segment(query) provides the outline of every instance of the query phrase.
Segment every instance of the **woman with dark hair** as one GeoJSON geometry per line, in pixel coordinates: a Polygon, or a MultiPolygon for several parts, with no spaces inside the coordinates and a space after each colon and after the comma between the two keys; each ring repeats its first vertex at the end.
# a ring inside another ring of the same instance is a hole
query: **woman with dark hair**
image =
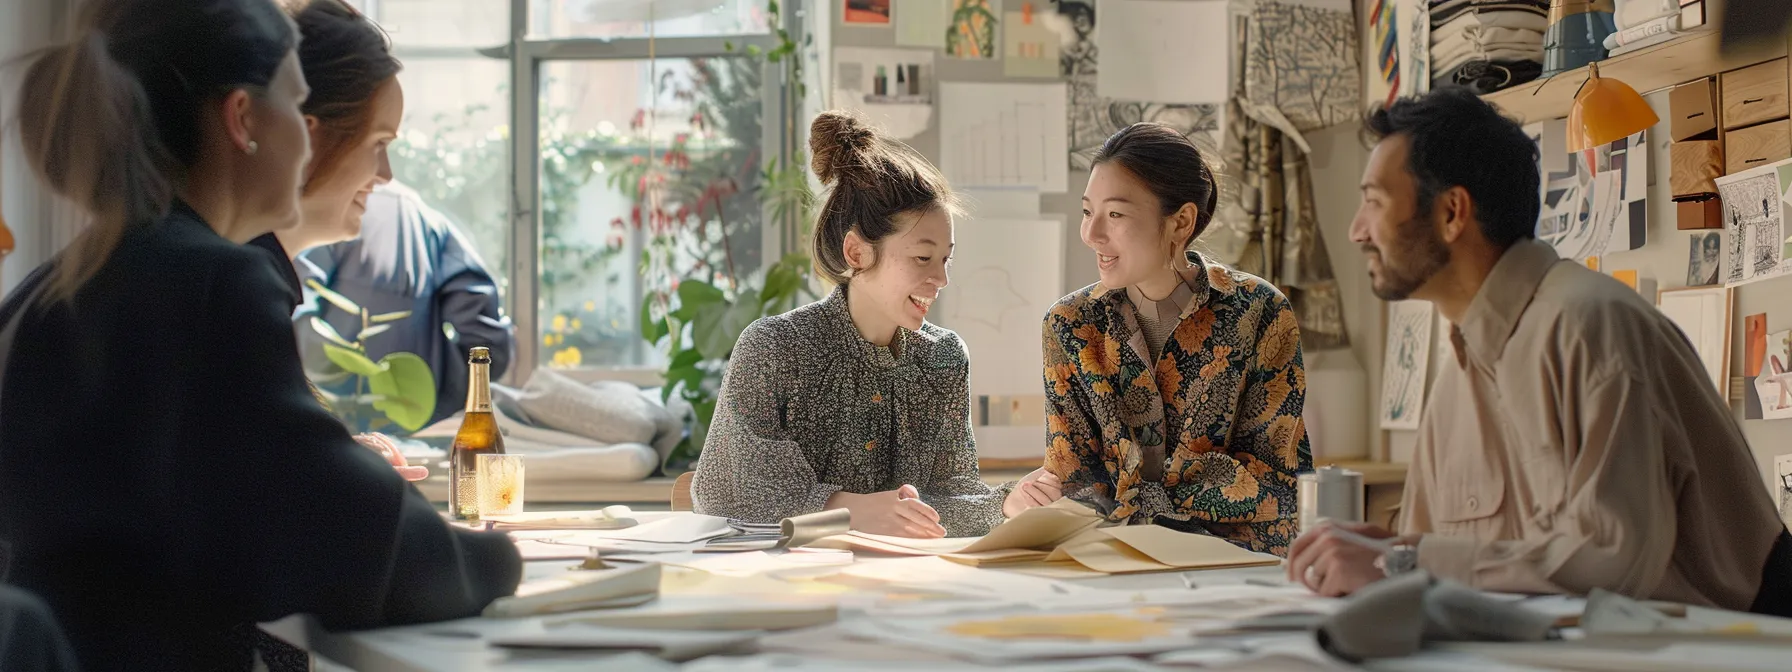
{"type": "Polygon", "coordinates": [[[956,201],[941,173],[913,150],[839,111],[817,116],[811,127],[812,169],[831,190],[815,226],[814,261],[817,273],[837,287],[824,301],[754,322],[741,335],[731,359],[692,488],[698,512],[765,523],[826,509],[848,509],[854,530],[918,538],[982,535],[1002,519],[1003,492],[981,482],[970,422],[967,351],[957,335],[924,320],[940,290],[947,285],[956,201]]]}
{"type": "Polygon", "coordinates": [[[249,669],[253,657],[243,627],[297,613],[311,613],[328,628],[359,628],[471,616],[518,584],[521,560],[505,536],[452,528],[382,460],[362,447],[312,398],[294,353],[290,287],[247,240],[296,225],[309,140],[301,106],[307,94],[293,23],[269,0],[92,0],[82,14],[76,39],[37,55],[21,89],[20,129],[26,156],[45,184],[86,211],[92,221],[69,248],[28,277],[0,308],[0,537],[11,546],[10,582],[39,595],[55,611],[85,669],[249,669]]]}
{"type": "Polygon", "coordinates": [[[1061,299],[1046,316],[1043,327],[1047,408],[1047,470],[1061,478],[1063,495],[1095,504],[1113,520],[1152,523],[1223,537],[1248,550],[1285,555],[1294,535],[1296,474],[1312,467],[1302,415],[1305,386],[1298,330],[1288,299],[1266,281],[1223,266],[1188,248],[1208,225],[1217,205],[1218,185],[1201,152],[1183,134],[1161,124],[1139,122],[1110,137],[1098,153],[1083,200],[1082,241],[1095,252],[1101,281],[1061,299]]]}
{"type": "MultiPolygon", "coordinates": [[[[303,287],[294,266],[296,255],[310,247],[347,240],[357,236],[370,191],[391,179],[386,147],[394,140],[403,114],[404,98],[397,76],[402,66],[392,55],[380,28],[343,0],[285,0],[286,7],[299,31],[298,57],[310,93],[302,105],[312,154],[303,171],[298,225],[263,235],[249,242],[273,254],[280,274],[289,283],[295,309],[303,300],[303,287]]],[[[427,478],[426,467],[410,467],[393,440],[376,434],[363,434],[356,439],[393,465],[408,481],[427,478]]]]}

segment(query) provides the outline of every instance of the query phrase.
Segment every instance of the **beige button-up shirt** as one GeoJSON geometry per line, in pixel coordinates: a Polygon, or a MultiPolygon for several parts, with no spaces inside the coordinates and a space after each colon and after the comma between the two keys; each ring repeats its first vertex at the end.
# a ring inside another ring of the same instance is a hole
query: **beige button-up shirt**
{"type": "Polygon", "coordinates": [[[1403,534],[1423,533],[1418,556],[1419,567],[1482,589],[1534,593],[1586,593],[1597,587],[1635,596],[1747,611],[1757,594],[1770,548],[1783,527],[1736,421],[1709,381],[1694,350],[1674,324],[1639,294],[1619,282],[1558,257],[1548,245],[1528,240],[1515,244],[1499,261],[1451,335],[1456,361],[1445,362],[1429,401],[1405,492],[1403,534]]]}

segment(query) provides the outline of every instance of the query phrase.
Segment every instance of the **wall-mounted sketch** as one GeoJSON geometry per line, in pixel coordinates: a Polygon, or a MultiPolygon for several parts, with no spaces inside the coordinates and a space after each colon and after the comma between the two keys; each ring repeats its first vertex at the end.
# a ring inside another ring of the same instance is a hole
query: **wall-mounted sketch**
{"type": "Polygon", "coordinates": [[[1786,188],[1792,180],[1792,159],[1718,178],[1716,182],[1723,201],[1724,232],[1726,245],[1723,276],[1726,286],[1735,286],[1782,276],[1792,272],[1792,263],[1786,263],[1785,244],[1789,231],[1784,222],[1786,188]]]}
{"type": "Polygon", "coordinates": [[[1060,193],[1066,191],[1068,168],[1055,158],[1066,154],[1066,93],[1064,84],[980,83],[948,82],[940,85],[941,145],[939,166],[956,188],[1027,188],[1044,193],[1060,193]]]}
{"type": "Polygon", "coordinates": [[[997,32],[999,28],[997,0],[953,0],[951,20],[946,37],[946,55],[953,58],[982,60],[996,58],[998,53],[997,32]]]}
{"type": "Polygon", "coordinates": [[[1792,526],[1792,453],[1779,455],[1775,459],[1775,476],[1774,480],[1775,500],[1778,504],[1780,516],[1784,522],[1792,526]]]}
{"type": "Polygon", "coordinates": [[[878,26],[887,27],[891,25],[891,0],[844,0],[842,19],[843,23],[858,26],[878,26]]]}
{"type": "Polygon", "coordinates": [[[1380,426],[1385,429],[1417,429],[1423,409],[1435,308],[1429,301],[1409,300],[1389,304],[1381,400],[1380,426]]]}
{"type": "Polygon", "coordinates": [[[1367,66],[1366,87],[1363,98],[1363,107],[1371,110],[1381,108],[1391,103],[1399,93],[1400,75],[1398,36],[1399,31],[1395,20],[1400,0],[1366,0],[1366,7],[1363,13],[1364,23],[1360,32],[1364,37],[1363,48],[1363,61],[1367,66]]]}
{"type": "Polygon", "coordinates": [[[1400,23],[1400,29],[1398,34],[1400,75],[1396,94],[1401,97],[1416,96],[1430,91],[1431,80],[1430,57],[1430,8],[1428,0],[1403,0],[1394,19],[1400,23]]]}
{"type": "Polygon", "coordinates": [[[1539,145],[1543,205],[1535,237],[1553,246],[1560,257],[1583,263],[1590,258],[1601,258],[1610,253],[1640,248],[1646,240],[1648,163],[1647,156],[1647,130],[1595,149],[1591,171],[1581,157],[1566,151],[1565,119],[1530,125],[1525,130],[1539,145]]]}
{"type": "Polygon", "coordinates": [[[1733,290],[1719,286],[1695,287],[1659,291],[1657,308],[1678,327],[1697,353],[1715,390],[1727,401],[1730,389],[1729,382],[1733,290]]]}
{"type": "Polygon", "coordinates": [[[1761,402],[1761,412],[1763,419],[1773,420],[1782,419],[1792,419],[1792,330],[1769,334],[1766,339],[1763,366],[1755,382],[1761,402]]]}
{"type": "Polygon", "coordinates": [[[1045,26],[1042,18],[1033,12],[1029,3],[1026,11],[1006,11],[1003,17],[1003,72],[1005,76],[1056,79],[1060,77],[1060,45],[1058,35],[1051,29],[1045,26]]]}
{"type": "Polygon", "coordinates": [[[1346,3],[1340,10],[1262,0],[1256,4],[1251,16],[1250,43],[1245,46],[1245,100],[1251,106],[1277,110],[1298,131],[1310,131],[1360,119],[1362,94],[1358,39],[1352,12],[1346,3]]]}
{"type": "Polygon", "coordinates": [[[1719,284],[1723,262],[1722,231],[1712,231],[1692,234],[1689,239],[1689,257],[1687,279],[1686,283],[1688,287],[1695,287],[1719,284]]]}
{"type": "Polygon", "coordinates": [[[1093,0],[1048,0],[1054,11],[1036,13],[1035,18],[1058,34],[1060,68],[1069,85],[1068,114],[1069,153],[1068,164],[1071,169],[1089,170],[1091,160],[1103,142],[1114,133],[1136,122],[1149,121],[1167,124],[1188,135],[1206,156],[1218,157],[1222,106],[1209,104],[1196,105],[1117,101],[1097,96],[1096,12],[1093,0]]]}

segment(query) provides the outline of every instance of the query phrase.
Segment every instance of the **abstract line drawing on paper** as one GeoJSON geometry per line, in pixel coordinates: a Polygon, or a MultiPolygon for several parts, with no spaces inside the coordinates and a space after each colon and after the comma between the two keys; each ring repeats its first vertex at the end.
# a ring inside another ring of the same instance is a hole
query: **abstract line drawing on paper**
{"type": "Polygon", "coordinates": [[[1027,323],[1029,329],[1041,318],[1032,311],[1023,311],[1016,315],[1014,309],[1027,307],[1028,303],[1016,287],[1011,273],[1005,268],[988,266],[954,274],[960,277],[943,292],[950,292],[954,298],[948,303],[952,309],[948,317],[954,325],[969,322],[981,324],[990,329],[1006,333],[1016,327],[1010,323],[1017,319],[1027,323]]]}
{"type": "Polygon", "coordinates": [[[1782,276],[1792,270],[1792,264],[1784,263],[1784,241],[1786,237],[1784,190],[1787,178],[1792,176],[1792,161],[1776,164],[1717,178],[1718,189],[1723,200],[1724,234],[1726,238],[1724,281],[1727,286],[1734,286],[1782,276]]]}
{"type": "Polygon", "coordinates": [[[1430,302],[1410,300],[1390,304],[1382,386],[1380,427],[1387,429],[1417,429],[1422,411],[1434,320],[1434,306],[1430,302]]]}

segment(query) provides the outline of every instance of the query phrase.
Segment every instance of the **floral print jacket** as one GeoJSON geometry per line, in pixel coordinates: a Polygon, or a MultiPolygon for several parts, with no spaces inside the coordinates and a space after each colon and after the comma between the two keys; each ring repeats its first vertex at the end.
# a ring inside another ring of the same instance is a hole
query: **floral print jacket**
{"type": "Polygon", "coordinates": [[[1310,447],[1302,419],[1305,387],[1299,332],[1290,302],[1268,282],[1190,253],[1184,278],[1194,292],[1156,362],[1150,360],[1135,310],[1125,289],[1093,285],[1061,299],[1044,318],[1043,333],[1047,427],[1047,468],[1063,480],[1065,495],[1094,505],[1116,521],[1149,522],[1223,537],[1246,549],[1285,556],[1296,530],[1296,474],[1311,469],[1310,447]],[[1164,460],[1161,470],[1146,468],[1146,459],[1164,460]]]}

